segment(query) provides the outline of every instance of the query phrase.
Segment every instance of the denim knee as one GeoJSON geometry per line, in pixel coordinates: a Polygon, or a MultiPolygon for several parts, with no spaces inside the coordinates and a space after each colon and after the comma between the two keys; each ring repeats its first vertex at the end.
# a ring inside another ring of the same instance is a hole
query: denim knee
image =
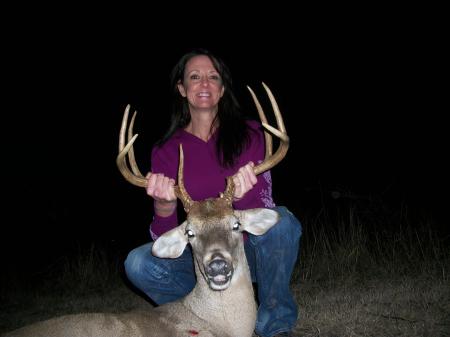
{"type": "Polygon", "coordinates": [[[280,219],[274,227],[275,227],[274,235],[278,231],[281,235],[288,236],[294,241],[298,241],[301,236],[302,232],[302,227],[300,221],[295,217],[293,213],[289,211],[285,206],[279,206],[274,208],[280,215],[280,219]]]}
{"type": "Polygon", "coordinates": [[[133,249],[134,250],[130,251],[124,263],[125,271],[128,278],[134,283],[136,276],[141,276],[142,272],[146,258],[145,259],[145,254],[151,254],[151,243],[148,243],[133,249]]]}
{"type": "Polygon", "coordinates": [[[281,206],[278,206],[272,209],[279,213],[280,217],[279,221],[267,232],[260,236],[251,236],[252,244],[259,244],[270,241],[271,243],[277,245],[277,242],[284,247],[291,244],[297,246],[302,233],[302,228],[301,224],[295,216],[285,207],[281,206]]]}

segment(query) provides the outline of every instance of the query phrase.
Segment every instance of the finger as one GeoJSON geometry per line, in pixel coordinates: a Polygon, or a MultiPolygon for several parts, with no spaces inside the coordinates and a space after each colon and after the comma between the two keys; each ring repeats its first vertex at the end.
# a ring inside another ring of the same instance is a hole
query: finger
{"type": "Polygon", "coordinates": [[[175,180],[173,179],[169,179],[169,195],[171,200],[175,200],[177,199],[177,195],[176,197],[174,186],[175,186],[175,180]]]}
{"type": "Polygon", "coordinates": [[[164,197],[163,196],[164,186],[163,187],[164,181],[164,175],[160,174],[157,174],[157,177],[155,185],[155,197],[160,198],[164,197]]]}
{"type": "Polygon", "coordinates": [[[248,186],[244,178],[243,174],[238,174],[239,185],[240,189],[238,197],[240,198],[247,192],[248,188],[248,186]]]}
{"type": "Polygon", "coordinates": [[[233,176],[233,182],[235,186],[234,192],[234,196],[237,198],[239,198],[239,196],[241,193],[241,185],[238,175],[239,177],[239,172],[233,176]]]}
{"type": "Polygon", "coordinates": [[[239,173],[237,173],[232,177],[233,181],[234,184],[236,189],[237,188],[240,187],[240,182],[238,177],[239,173]]]}
{"type": "Polygon", "coordinates": [[[155,188],[156,179],[157,175],[156,174],[152,174],[149,176],[147,188],[147,193],[148,195],[153,197],[155,188]]]}
{"type": "Polygon", "coordinates": [[[168,201],[172,201],[172,200],[176,199],[173,189],[173,184],[171,184],[171,180],[174,180],[167,177],[164,177],[163,180],[161,193],[161,197],[168,201]]]}
{"type": "Polygon", "coordinates": [[[251,185],[253,187],[257,182],[257,178],[255,174],[254,173],[253,168],[254,164],[251,162],[245,166],[245,171],[246,177],[251,185]]]}
{"type": "Polygon", "coordinates": [[[243,193],[245,193],[250,189],[253,187],[251,175],[251,173],[252,169],[251,169],[250,165],[246,164],[248,165],[243,166],[240,170],[241,175],[244,182],[243,189],[243,193]]]}
{"type": "Polygon", "coordinates": [[[166,199],[167,197],[168,184],[169,178],[168,178],[164,176],[161,179],[161,181],[159,191],[159,197],[163,199],[166,199]]]}

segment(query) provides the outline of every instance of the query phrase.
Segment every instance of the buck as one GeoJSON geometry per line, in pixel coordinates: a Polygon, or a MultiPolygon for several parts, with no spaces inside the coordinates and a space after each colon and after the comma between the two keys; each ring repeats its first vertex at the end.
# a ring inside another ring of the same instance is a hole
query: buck
{"type": "MultiPolygon", "coordinates": [[[[180,144],[180,160],[178,172],[178,181],[175,190],[187,213],[186,221],[158,238],[153,245],[152,254],[162,258],[178,258],[189,243],[192,248],[197,282],[195,287],[185,298],[146,311],[117,314],[91,313],[68,315],[37,323],[6,334],[9,337],[138,337],[187,337],[191,336],[206,337],[251,337],[255,326],[257,310],[250,273],[244,250],[243,230],[255,235],[262,235],[277,223],[279,215],[276,211],[262,208],[242,211],[234,210],[232,206],[234,186],[231,177],[227,178],[226,190],[216,198],[211,198],[201,201],[193,201],[184,187],[183,176],[184,155],[180,144]]],[[[254,168],[255,174],[259,174],[273,167],[284,158],[289,145],[289,141],[277,103],[269,88],[263,83],[276,117],[278,130],[268,124],[261,106],[253,91],[249,88],[264,128],[281,139],[276,152],[272,155],[272,136],[265,130],[266,151],[265,160],[254,168]]],[[[132,146],[137,136],[132,134],[136,112],[134,113],[128,128],[127,145],[125,139],[129,110],[128,105],[124,112],[119,139],[119,154],[116,161],[120,171],[127,181],[139,187],[145,187],[148,181],[140,172],[136,163],[132,146]]]]}

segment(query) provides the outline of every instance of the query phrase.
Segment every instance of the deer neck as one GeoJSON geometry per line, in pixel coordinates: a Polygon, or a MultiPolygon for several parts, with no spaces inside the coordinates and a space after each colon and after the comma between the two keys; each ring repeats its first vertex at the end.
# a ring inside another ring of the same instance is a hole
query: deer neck
{"type": "Polygon", "coordinates": [[[197,261],[195,261],[195,268],[197,279],[197,284],[190,294],[183,300],[184,304],[190,308],[197,316],[210,322],[214,322],[220,330],[232,336],[251,336],[255,326],[256,316],[256,305],[250,272],[247,262],[243,245],[243,243],[238,245],[238,262],[233,275],[230,286],[226,289],[221,291],[217,291],[211,290],[201,271],[197,261]]]}

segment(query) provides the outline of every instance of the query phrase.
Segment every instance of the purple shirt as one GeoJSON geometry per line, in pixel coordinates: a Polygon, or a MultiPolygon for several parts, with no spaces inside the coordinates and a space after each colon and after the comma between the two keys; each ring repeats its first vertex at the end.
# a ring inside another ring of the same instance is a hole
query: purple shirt
{"type": "MultiPolygon", "coordinates": [[[[153,147],[151,159],[153,173],[162,173],[166,176],[177,180],[179,160],[179,144],[182,144],[184,156],[184,181],[185,187],[192,199],[196,201],[219,196],[219,193],[224,192],[226,187],[226,178],[235,174],[239,168],[251,161],[257,164],[263,161],[265,153],[264,135],[262,129],[261,124],[255,121],[249,121],[250,144],[242,153],[237,162],[232,168],[222,168],[217,157],[216,144],[217,135],[215,134],[206,142],[182,129],[177,130],[171,138],[160,147],[153,147]]],[[[270,208],[275,206],[272,197],[272,186],[270,170],[257,176],[257,184],[240,200],[233,203],[234,208],[239,210],[264,207],[270,208]]],[[[150,228],[151,236],[155,239],[167,231],[179,225],[176,210],[171,216],[165,217],[155,215],[150,228]]]]}

